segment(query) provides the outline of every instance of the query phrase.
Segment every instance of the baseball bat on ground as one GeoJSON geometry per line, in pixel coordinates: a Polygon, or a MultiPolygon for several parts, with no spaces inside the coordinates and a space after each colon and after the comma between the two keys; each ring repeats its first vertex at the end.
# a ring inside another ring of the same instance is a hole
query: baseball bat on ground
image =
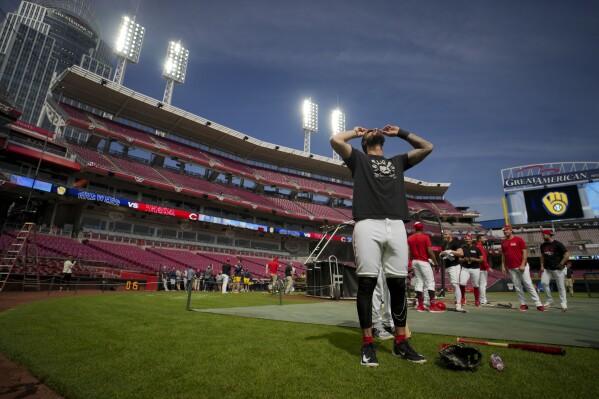
{"type": "Polygon", "coordinates": [[[504,343],[485,341],[471,340],[457,337],[458,342],[492,346],[496,346],[517,349],[525,350],[535,352],[557,355],[565,355],[565,349],[558,347],[540,345],[528,344],[504,343]]]}

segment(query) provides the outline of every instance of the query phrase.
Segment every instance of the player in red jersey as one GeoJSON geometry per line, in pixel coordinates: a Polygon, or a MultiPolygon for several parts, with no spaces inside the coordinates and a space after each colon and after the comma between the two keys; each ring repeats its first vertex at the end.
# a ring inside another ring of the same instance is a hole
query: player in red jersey
{"type": "Polygon", "coordinates": [[[506,266],[509,271],[510,277],[521,303],[519,310],[524,311],[528,310],[523,290],[523,286],[528,291],[531,298],[539,311],[546,311],[539,298],[531,279],[529,266],[527,262],[528,253],[526,244],[523,239],[514,235],[511,226],[505,226],[503,230],[505,237],[501,244],[502,254],[502,273],[506,274],[506,266]]]}
{"type": "Polygon", "coordinates": [[[417,278],[415,287],[417,302],[417,311],[422,312],[426,311],[423,301],[423,289],[427,289],[430,300],[429,312],[441,313],[445,311],[438,307],[435,298],[435,283],[432,266],[439,266],[434,264],[435,255],[432,249],[431,241],[429,236],[423,232],[424,224],[417,221],[414,225],[415,233],[408,238],[408,245],[414,273],[417,278]],[[429,258],[433,263],[429,263],[429,258]]]}
{"type": "Polygon", "coordinates": [[[278,257],[274,256],[272,261],[268,262],[266,265],[265,269],[265,273],[269,275],[270,277],[270,284],[269,291],[270,293],[274,293],[276,282],[278,277],[277,275],[280,265],[278,261],[278,257]]]}

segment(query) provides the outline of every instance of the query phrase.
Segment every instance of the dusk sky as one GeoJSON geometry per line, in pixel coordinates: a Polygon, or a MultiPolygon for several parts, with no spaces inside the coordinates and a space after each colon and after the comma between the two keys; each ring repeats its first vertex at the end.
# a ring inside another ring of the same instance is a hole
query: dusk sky
{"type": "MultiPolygon", "coordinates": [[[[172,105],[253,137],[295,149],[303,149],[303,133],[301,129],[301,102],[309,96],[319,105],[319,132],[312,137],[312,153],[330,156],[330,113],[337,105],[346,115],[346,126],[382,127],[392,123],[432,141],[436,149],[425,161],[408,172],[408,176],[430,182],[452,183],[445,197],[456,206],[468,206],[483,213],[479,220],[502,218],[502,168],[540,163],[579,161],[599,162],[599,1],[393,1],[317,0],[313,1],[237,0],[141,1],[136,21],[146,28],[140,63],[127,66],[124,85],[161,101],[165,86],[161,71],[168,40],[179,40],[191,52],[185,85],[175,86],[172,105]]],[[[100,22],[104,39],[113,47],[121,15],[134,13],[138,0],[91,0],[100,22]]],[[[400,139],[388,139],[384,154],[391,155],[411,149],[400,139]]],[[[16,11],[19,1],[0,0],[4,12],[16,11]]]]}

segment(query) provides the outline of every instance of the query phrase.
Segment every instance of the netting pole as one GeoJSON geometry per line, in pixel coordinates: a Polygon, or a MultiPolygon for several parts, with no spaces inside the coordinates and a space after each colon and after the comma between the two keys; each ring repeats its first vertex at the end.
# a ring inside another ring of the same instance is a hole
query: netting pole
{"type": "Polygon", "coordinates": [[[47,294],[49,297],[52,290],[54,282],[55,276],[52,276],[52,277],[49,287],[48,294],[47,294]]]}
{"type": "Polygon", "coordinates": [[[191,311],[190,306],[192,292],[191,285],[188,284],[188,294],[186,308],[187,311],[191,311]]]}

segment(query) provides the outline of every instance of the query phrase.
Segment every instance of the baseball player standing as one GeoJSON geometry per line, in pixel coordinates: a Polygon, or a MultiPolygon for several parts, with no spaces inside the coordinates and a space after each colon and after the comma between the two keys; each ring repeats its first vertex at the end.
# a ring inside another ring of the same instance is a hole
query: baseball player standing
{"type": "Polygon", "coordinates": [[[355,221],[353,239],[358,281],[357,304],[358,316],[362,332],[361,364],[370,367],[378,366],[372,332],[372,298],[379,273],[383,270],[391,298],[391,308],[395,330],[394,355],[416,363],[425,363],[426,359],[412,348],[406,337],[407,309],[405,293],[406,277],[408,273],[408,258],[407,237],[404,220],[409,220],[409,216],[404,181],[404,172],[420,162],[433,151],[433,144],[412,133],[403,130],[396,126],[385,126],[382,130],[357,127],[352,131],[341,132],[331,137],[330,142],[332,147],[340,156],[351,171],[354,180],[353,197],[353,217],[355,221]],[[386,136],[399,138],[408,142],[414,148],[407,153],[385,158],[383,148],[386,136]],[[356,138],[361,138],[362,153],[346,142],[356,138]]]}
{"type": "Polygon", "coordinates": [[[412,265],[416,279],[415,289],[417,301],[417,312],[426,312],[426,309],[423,302],[423,289],[427,289],[430,300],[430,305],[428,310],[431,312],[441,313],[446,310],[438,308],[435,299],[435,281],[431,263],[428,262],[430,258],[434,263],[435,256],[432,247],[431,241],[429,236],[423,232],[424,224],[417,221],[414,225],[415,233],[408,238],[408,245],[412,261],[412,265]]]}
{"type": "Polygon", "coordinates": [[[463,310],[462,305],[462,294],[460,286],[462,280],[467,278],[466,272],[462,270],[458,259],[463,256],[463,250],[460,246],[459,241],[453,236],[452,232],[448,231],[444,233],[443,240],[444,238],[443,250],[439,256],[444,260],[447,273],[454,292],[455,306],[456,310],[461,311],[463,310]]]}
{"type": "Polygon", "coordinates": [[[560,300],[560,304],[562,312],[567,311],[567,298],[564,280],[565,274],[565,266],[569,257],[569,253],[564,245],[553,238],[554,233],[550,230],[543,230],[542,233],[544,242],[540,245],[541,255],[540,259],[542,276],[541,280],[545,293],[547,297],[547,301],[543,307],[549,307],[553,305],[554,301],[551,293],[550,284],[551,278],[555,279],[558,289],[560,300]]]}
{"type": "Polygon", "coordinates": [[[503,228],[504,235],[505,237],[501,244],[502,256],[502,273],[506,274],[506,266],[509,271],[510,277],[521,303],[519,311],[527,311],[526,299],[523,290],[523,286],[528,291],[531,298],[539,311],[546,311],[540,300],[536,290],[531,280],[529,264],[527,262],[528,253],[526,245],[523,239],[517,236],[513,235],[512,227],[508,225],[503,228]]]}
{"type": "Polygon", "coordinates": [[[460,283],[460,288],[462,295],[462,305],[465,305],[466,301],[465,299],[466,285],[469,279],[471,278],[475,297],[475,307],[481,307],[480,300],[479,284],[480,276],[480,266],[479,266],[483,259],[482,254],[479,248],[473,244],[473,240],[471,235],[464,236],[465,244],[462,248],[463,253],[463,257],[460,258],[462,269],[465,273],[465,278],[460,283]]]}
{"type": "Polygon", "coordinates": [[[481,306],[492,306],[487,300],[486,294],[486,290],[488,281],[488,272],[491,268],[488,262],[487,257],[487,252],[484,246],[486,239],[482,233],[477,236],[476,246],[481,251],[482,257],[482,262],[479,263],[480,269],[479,288],[480,292],[479,299],[481,306]]]}

